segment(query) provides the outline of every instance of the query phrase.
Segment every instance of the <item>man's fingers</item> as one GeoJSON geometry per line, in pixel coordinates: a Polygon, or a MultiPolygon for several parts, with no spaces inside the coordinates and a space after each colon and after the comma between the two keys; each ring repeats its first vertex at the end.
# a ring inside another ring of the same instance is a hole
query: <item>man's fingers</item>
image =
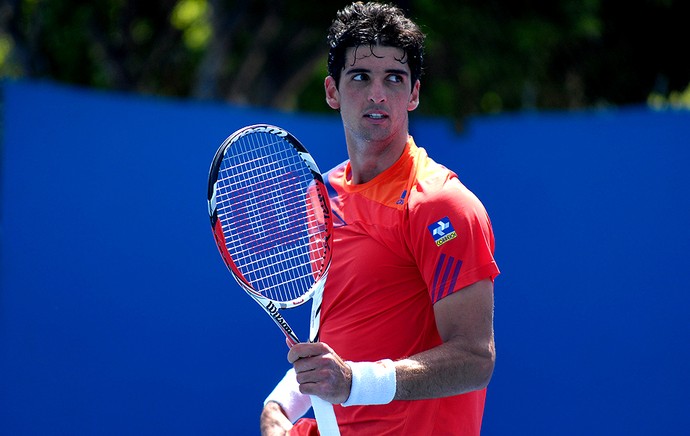
{"type": "Polygon", "coordinates": [[[292,365],[298,360],[304,358],[316,356],[330,352],[330,350],[324,344],[320,343],[298,343],[291,347],[288,353],[288,360],[292,365]]]}
{"type": "Polygon", "coordinates": [[[316,395],[325,400],[335,404],[345,401],[349,395],[351,383],[351,370],[343,360],[325,343],[300,343],[294,345],[288,353],[288,360],[293,364],[300,392],[305,394],[316,395]]]}

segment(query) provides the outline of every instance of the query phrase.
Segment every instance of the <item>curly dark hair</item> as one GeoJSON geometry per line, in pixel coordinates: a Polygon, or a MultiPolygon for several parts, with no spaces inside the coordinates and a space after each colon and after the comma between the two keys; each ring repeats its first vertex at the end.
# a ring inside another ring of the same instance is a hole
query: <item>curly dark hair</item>
{"type": "Polygon", "coordinates": [[[345,62],[346,50],[352,47],[367,46],[372,47],[377,45],[395,47],[403,50],[404,54],[400,61],[409,63],[412,85],[421,77],[424,51],[424,44],[425,36],[414,22],[405,16],[402,10],[393,5],[373,2],[356,2],[340,10],[337,14],[329,29],[327,39],[329,45],[328,72],[335,80],[337,87],[345,62]]]}

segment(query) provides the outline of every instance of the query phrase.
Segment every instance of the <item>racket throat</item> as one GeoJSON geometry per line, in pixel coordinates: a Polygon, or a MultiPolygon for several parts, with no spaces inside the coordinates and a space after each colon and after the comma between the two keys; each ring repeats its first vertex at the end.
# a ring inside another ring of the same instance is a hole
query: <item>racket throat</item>
{"type": "Polygon", "coordinates": [[[293,345],[299,342],[298,338],[293,330],[281,314],[280,315],[279,309],[272,301],[268,301],[266,305],[263,306],[266,311],[271,317],[274,321],[281,329],[284,333],[289,341],[291,341],[293,345]]]}
{"type": "Polygon", "coordinates": [[[310,330],[309,339],[311,343],[319,341],[320,326],[321,304],[322,303],[321,298],[320,292],[317,292],[312,301],[311,313],[310,320],[310,330]]]}

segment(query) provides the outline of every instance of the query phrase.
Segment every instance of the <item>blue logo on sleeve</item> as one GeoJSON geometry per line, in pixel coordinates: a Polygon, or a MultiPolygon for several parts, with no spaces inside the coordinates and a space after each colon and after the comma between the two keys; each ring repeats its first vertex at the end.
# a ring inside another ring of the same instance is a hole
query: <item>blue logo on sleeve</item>
{"type": "Polygon", "coordinates": [[[448,217],[444,217],[435,223],[428,226],[428,228],[437,246],[440,246],[449,241],[457,237],[457,234],[452,225],[448,217]]]}

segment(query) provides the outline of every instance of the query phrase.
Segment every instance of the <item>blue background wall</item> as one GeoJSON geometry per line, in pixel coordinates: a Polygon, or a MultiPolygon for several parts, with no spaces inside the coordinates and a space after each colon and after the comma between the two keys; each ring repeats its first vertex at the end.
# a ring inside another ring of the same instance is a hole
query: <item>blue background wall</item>
{"type": "MultiPolygon", "coordinates": [[[[282,125],[304,141],[324,170],[346,158],[339,119],[335,116],[285,114],[248,108],[153,99],[68,88],[43,83],[5,82],[4,87],[4,137],[2,167],[0,334],[0,433],[9,435],[258,434],[258,416],[263,398],[287,368],[285,340],[269,319],[234,283],[216,252],[206,213],[206,176],[213,153],[226,136],[248,123],[267,122],[282,125]]],[[[579,113],[535,113],[471,119],[459,136],[445,120],[413,118],[412,133],[434,158],[457,171],[467,186],[478,194],[490,211],[497,239],[497,257],[503,273],[496,282],[496,328],[498,360],[487,403],[484,427],[485,435],[610,435],[683,434],[687,428],[690,351],[689,293],[690,205],[688,165],[690,161],[690,111],[652,112],[642,108],[579,113]]]]}

